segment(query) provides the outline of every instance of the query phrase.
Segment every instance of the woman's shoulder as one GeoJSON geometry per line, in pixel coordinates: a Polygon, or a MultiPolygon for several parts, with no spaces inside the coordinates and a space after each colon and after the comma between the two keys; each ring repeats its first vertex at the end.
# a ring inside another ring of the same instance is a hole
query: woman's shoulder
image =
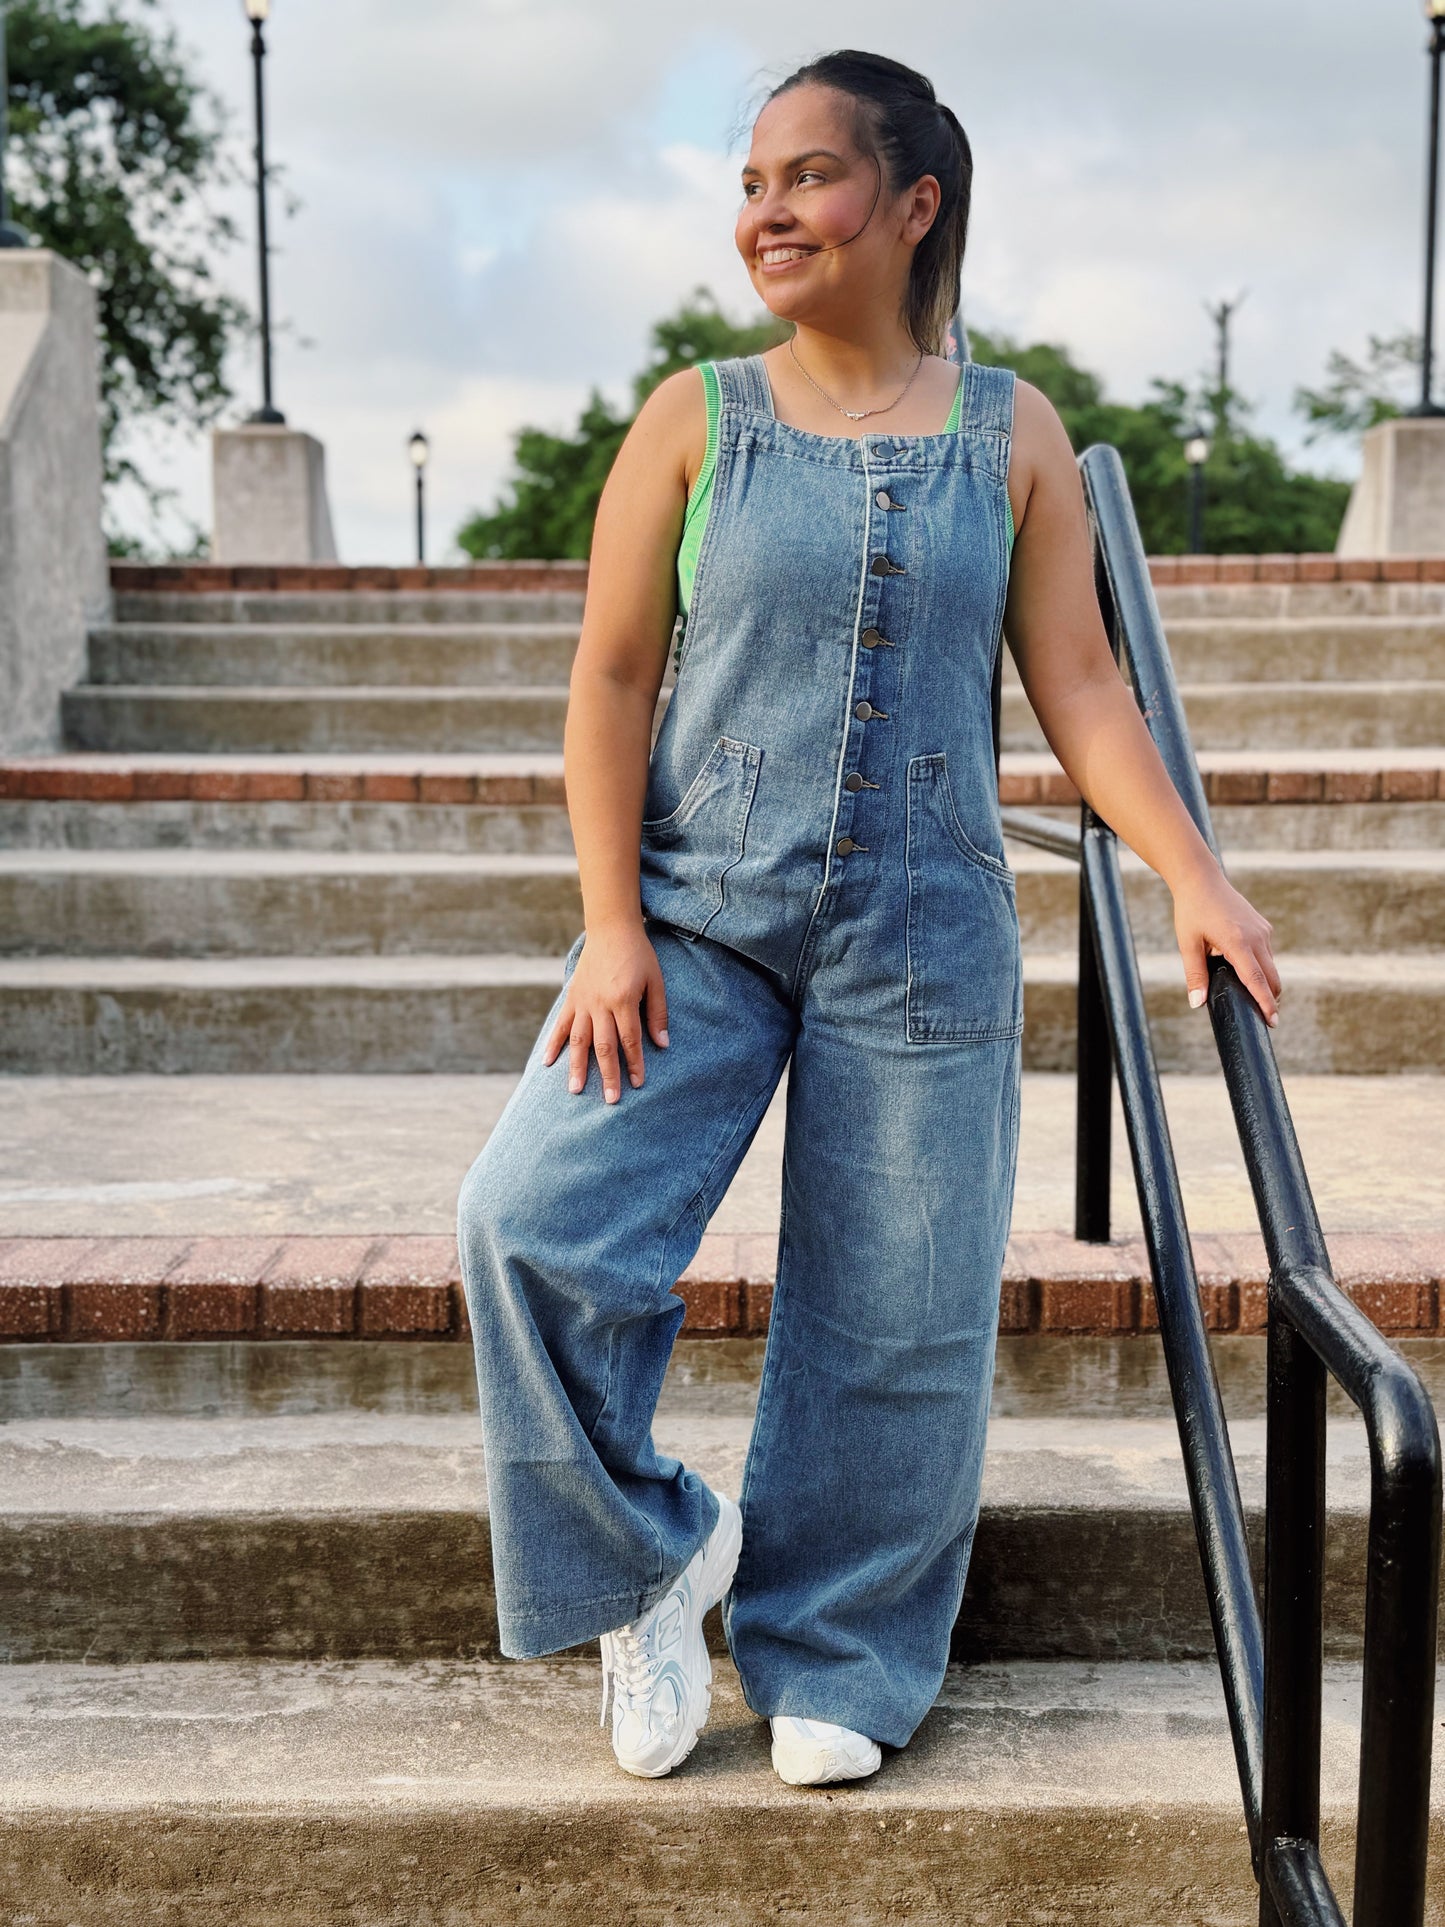
{"type": "Polygon", "coordinates": [[[709,384],[700,364],[674,371],[658,382],[643,402],[633,423],[633,431],[641,430],[669,466],[675,466],[684,478],[686,487],[691,490],[708,453],[710,413],[709,384]]]}

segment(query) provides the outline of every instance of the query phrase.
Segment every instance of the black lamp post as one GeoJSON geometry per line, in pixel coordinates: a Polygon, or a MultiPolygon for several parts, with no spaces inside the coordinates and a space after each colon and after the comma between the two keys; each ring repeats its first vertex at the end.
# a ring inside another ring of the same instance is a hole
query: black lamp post
{"type": "Polygon", "coordinates": [[[429,452],[429,447],[426,436],[419,429],[413,433],[408,444],[408,450],[416,472],[416,530],[417,564],[424,564],[424,471],[429,452]]]}
{"type": "Polygon", "coordinates": [[[1435,261],[1438,199],[1441,75],[1441,57],[1445,50],[1445,0],[1424,0],[1424,10],[1431,27],[1431,36],[1427,51],[1431,61],[1430,116],[1427,152],[1427,174],[1424,321],[1422,351],[1422,385],[1420,402],[1407,412],[1411,417],[1441,416],[1445,410],[1431,400],[1433,350],[1435,261]]]}
{"type": "Polygon", "coordinates": [[[1210,441],[1197,426],[1183,447],[1190,474],[1189,493],[1189,553],[1196,554],[1202,553],[1203,543],[1204,466],[1210,452],[1210,441]]]}
{"type": "Polygon", "coordinates": [[[22,247],[29,244],[29,234],[8,220],[8,203],[5,186],[4,160],[8,143],[8,70],[6,56],[6,20],[4,4],[0,2],[0,247],[22,247]]]}
{"type": "Polygon", "coordinates": [[[272,400],[269,277],[269,264],[264,127],[263,65],[265,50],[262,28],[269,15],[270,0],[244,0],[246,16],[252,23],[252,50],[254,75],[255,149],[257,192],[263,400],[261,406],[248,417],[250,422],[281,424],[285,419],[272,400]]]}

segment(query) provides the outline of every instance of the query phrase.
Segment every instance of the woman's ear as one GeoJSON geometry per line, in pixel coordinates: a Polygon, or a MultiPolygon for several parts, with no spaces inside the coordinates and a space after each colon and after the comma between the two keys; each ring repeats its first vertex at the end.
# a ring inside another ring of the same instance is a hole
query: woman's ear
{"type": "Polygon", "coordinates": [[[903,238],[912,244],[921,241],[936,219],[941,202],[941,188],[936,176],[927,173],[914,186],[909,208],[904,223],[903,238]]]}

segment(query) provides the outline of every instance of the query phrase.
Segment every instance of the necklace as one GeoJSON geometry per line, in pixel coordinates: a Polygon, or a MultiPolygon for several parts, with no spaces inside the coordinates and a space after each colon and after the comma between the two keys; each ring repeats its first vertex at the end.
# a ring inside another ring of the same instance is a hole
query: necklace
{"type": "Polygon", "coordinates": [[[794,338],[790,336],[788,346],[793,359],[799,370],[820,395],[847,418],[856,421],[878,413],[888,412],[903,399],[921,367],[924,356],[921,350],[915,369],[894,401],[886,406],[869,410],[852,411],[845,408],[817,384],[798,360],[794,346],[794,338]]]}

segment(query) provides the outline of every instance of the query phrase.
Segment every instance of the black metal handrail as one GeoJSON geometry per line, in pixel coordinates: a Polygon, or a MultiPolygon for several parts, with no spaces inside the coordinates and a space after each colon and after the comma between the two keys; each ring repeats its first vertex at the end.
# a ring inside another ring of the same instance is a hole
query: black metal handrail
{"type": "MultiPolygon", "coordinates": [[[[1259,1927],[1346,1927],[1319,1855],[1326,1372],[1341,1384],[1366,1421],[1371,1465],[1360,1749],[1353,1897],[1354,1927],[1420,1927],[1424,1914],[1441,1532],[1441,1464],[1436,1414],[1416,1373],[1335,1283],[1264,1017],[1225,957],[1210,955],[1208,1009],[1268,1255],[1264,1615],[1256,1599],[1236,1471],[1208,1340],[1113,831],[1084,803],[1079,827],[1011,806],[1001,812],[1007,835],[1079,862],[1081,895],[1078,992],[1076,1237],[1108,1240],[1112,1081],[1117,1071],[1167,1365],[1260,1896],[1259,1927]]],[[[1090,522],[1098,599],[1115,656],[1124,662],[1145,721],[1175,786],[1213,852],[1219,854],[1120,457],[1111,445],[1093,445],[1079,458],[1090,522]]]]}

